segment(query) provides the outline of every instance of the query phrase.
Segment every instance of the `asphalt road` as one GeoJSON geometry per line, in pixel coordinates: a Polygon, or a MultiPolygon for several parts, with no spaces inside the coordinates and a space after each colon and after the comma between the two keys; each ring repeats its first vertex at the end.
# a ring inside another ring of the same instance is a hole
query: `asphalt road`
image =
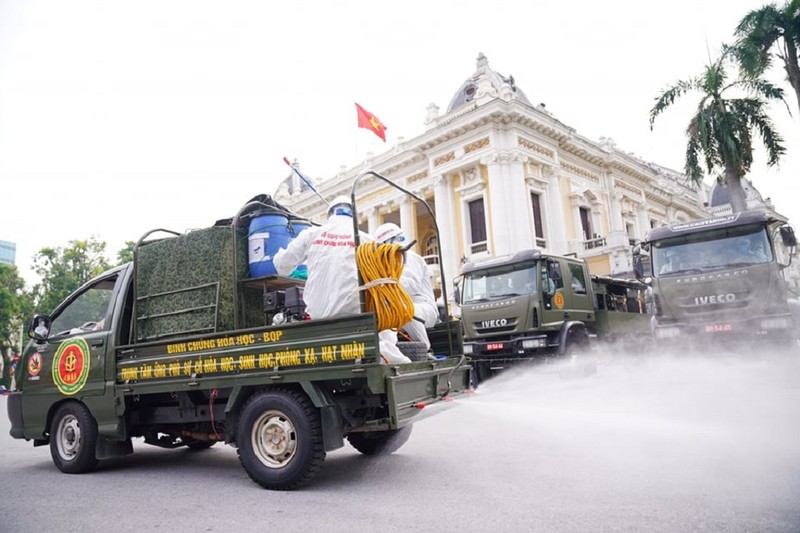
{"type": "Polygon", "coordinates": [[[295,493],[262,490],[246,476],[232,447],[220,444],[207,451],[165,450],[134,442],[135,453],[129,457],[102,462],[95,473],[80,475],[62,475],[52,464],[48,450],[9,437],[5,398],[0,399],[0,531],[6,533],[51,531],[176,532],[324,531],[439,532],[617,532],[800,532],[800,357],[749,354],[749,360],[667,356],[624,360],[605,353],[595,367],[540,366],[506,373],[483,384],[475,394],[450,403],[450,409],[417,423],[410,441],[393,456],[364,458],[348,445],[330,454],[313,484],[295,493]]]}

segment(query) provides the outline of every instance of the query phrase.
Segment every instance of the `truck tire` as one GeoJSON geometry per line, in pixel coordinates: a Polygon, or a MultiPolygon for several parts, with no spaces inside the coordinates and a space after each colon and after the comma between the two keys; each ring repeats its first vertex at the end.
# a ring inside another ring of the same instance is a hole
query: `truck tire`
{"type": "Polygon", "coordinates": [[[420,361],[428,359],[428,349],[425,343],[421,342],[412,342],[397,342],[397,347],[401,353],[413,361],[420,361]]]}
{"type": "Polygon", "coordinates": [[[393,453],[403,446],[409,439],[412,431],[413,425],[408,425],[400,429],[394,430],[363,432],[356,432],[348,434],[347,439],[354,448],[361,453],[368,456],[381,455],[388,455],[393,453]]]}
{"type": "Polygon", "coordinates": [[[50,429],[50,449],[53,462],[58,469],[64,473],[73,474],[85,473],[94,469],[98,462],[95,455],[98,432],[96,422],[87,408],[83,404],[76,401],[69,401],[58,407],[53,416],[50,429]]]}
{"type": "Polygon", "coordinates": [[[596,362],[586,357],[591,349],[589,337],[584,332],[578,332],[568,340],[565,348],[565,352],[564,356],[567,360],[567,365],[560,370],[559,375],[562,379],[584,378],[596,374],[598,369],[596,362]]]}
{"type": "Polygon", "coordinates": [[[237,432],[237,452],[241,463],[250,478],[264,488],[276,490],[293,490],[308,482],[319,469],[325,457],[321,424],[319,412],[301,392],[285,389],[276,389],[255,394],[247,402],[242,410],[237,432]]]}
{"type": "Polygon", "coordinates": [[[487,361],[472,361],[471,384],[474,389],[477,389],[478,385],[491,378],[493,374],[490,363],[487,361]]]}
{"type": "Polygon", "coordinates": [[[591,348],[588,335],[582,330],[571,331],[566,339],[564,349],[564,356],[573,358],[576,357],[586,355],[591,348]]]}

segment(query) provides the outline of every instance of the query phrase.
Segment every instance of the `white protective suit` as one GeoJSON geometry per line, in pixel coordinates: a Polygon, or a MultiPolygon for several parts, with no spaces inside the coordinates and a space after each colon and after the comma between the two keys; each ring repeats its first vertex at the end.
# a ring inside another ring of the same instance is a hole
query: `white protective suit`
{"type": "Polygon", "coordinates": [[[329,317],[338,315],[359,313],[358,281],[353,234],[353,220],[351,216],[341,215],[332,215],[324,225],[306,229],[290,242],[287,248],[278,250],[273,260],[277,273],[286,277],[299,265],[304,263],[307,267],[308,274],[303,293],[303,298],[306,304],[306,311],[312,319],[329,317]]]}
{"type": "MultiPolygon", "coordinates": [[[[353,236],[353,216],[336,212],[348,212],[349,200],[345,197],[337,197],[330,206],[328,222],[321,226],[308,228],[300,233],[285,249],[280,249],[272,260],[279,275],[287,276],[300,264],[306,264],[308,274],[303,293],[307,313],[313,319],[325,318],[339,315],[360,313],[357,265],[355,255],[355,244],[353,236]],[[334,208],[344,205],[344,211],[334,208]]],[[[379,332],[380,353],[386,363],[403,363],[411,361],[398,350],[392,331],[379,332]]],[[[371,236],[361,233],[362,242],[372,240],[371,236]]]]}
{"type": "MultiPolygon", "coordinates": [[[[426,329],[435,325],[439,315],[427,266],[423,258],[415,252],[409,249],[406,253],[405,263],[400,280],[400,284],[414,302],[414,316],[424,322],[413,319],[401,328],[413,341],[424,342],[429,349],[430,343],[426,329]]],[[[380,226],[376,232],[376,241],[383,243],[401,243],[405,241],[405,236],[400,228],[392,223],[387,223],[380,226]]]]}

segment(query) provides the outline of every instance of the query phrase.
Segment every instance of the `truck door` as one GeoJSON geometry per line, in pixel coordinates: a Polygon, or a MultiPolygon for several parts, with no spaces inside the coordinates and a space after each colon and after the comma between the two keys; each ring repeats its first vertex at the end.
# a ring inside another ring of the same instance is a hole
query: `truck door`
{"type": "Polygon", "coordinates": [[[581,261],[572,262],[559,258],[548,258],[542,261],[542,269],[541,273],[543,300],[543,324],[561,323],[565,320],[574,320],[585,321],[593,311],[593,306],[585,266],[581,261]]]}
{"type": "Polygon", "coordinates": [[[549,258],[541,260],[541,281],[543,305],[542,320],[542,325],[555,324],[559,324],[564,321],[565,313],[568,313],[565,289],[565,282],[561,262],[556,258],[549,258]]]}
{"type": "Polygon", "coordinates": [[[106,352],[112,340],[111,329],[113,298],[116,284],[120,276],[117,271],[105,277],[95,280],[70,296],[54,313],[49,334],[45,343],[38,346],[31,343],[26,351],[25,372],[20,376],[22,381],[19,385],[27,395],[58,395],[79,397],[105,394],[106,352]]]}
{"type": "Polygon", "coordinates": [[[584,263],[576,261],[567,261],[566,263],[568,274],[568,285],[565,283],[566,293],[566,300],[570,315],[568,319],[584,321],[590,320],[590,316],[594,311],[594,307],[588,278],[588,274],[584,263]]]}

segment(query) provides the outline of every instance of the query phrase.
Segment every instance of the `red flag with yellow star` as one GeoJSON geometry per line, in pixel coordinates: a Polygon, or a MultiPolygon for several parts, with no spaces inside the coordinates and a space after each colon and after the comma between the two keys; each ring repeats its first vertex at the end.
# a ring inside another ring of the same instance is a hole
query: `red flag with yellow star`
{"type": "Polygon", "coordinates": [[[358,127],[368,129],[374,133],[386,143],[385,130],[387,129],[375,115],[366,110],[357,103],[355,103],[358,121],[358,127]]]}

